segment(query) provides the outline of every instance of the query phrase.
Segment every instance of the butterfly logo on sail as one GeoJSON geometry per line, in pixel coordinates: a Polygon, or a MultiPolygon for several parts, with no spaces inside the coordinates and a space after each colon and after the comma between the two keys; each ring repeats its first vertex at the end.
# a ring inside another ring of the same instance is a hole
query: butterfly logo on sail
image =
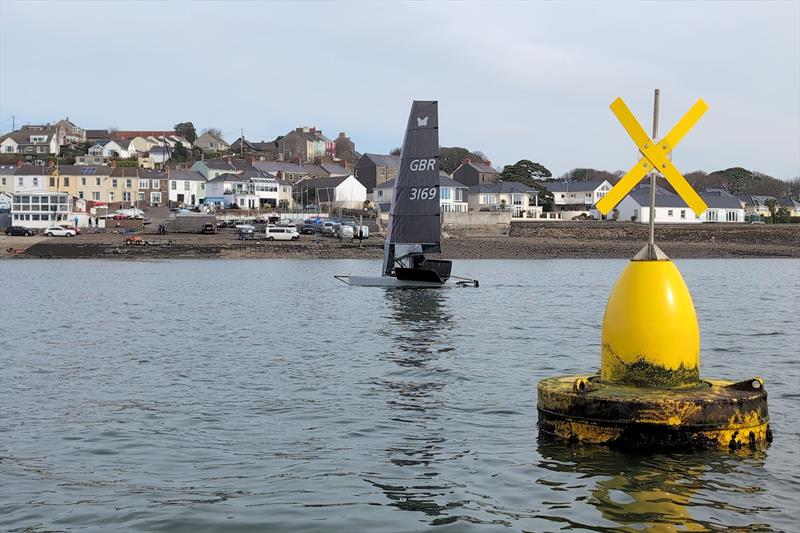
{"type": "Polygon", "coordinates": [[[419,127],[427,127],[429,117],[427,116],[423,118],[421,118],[417,117],[418,128],[419,127]]]}

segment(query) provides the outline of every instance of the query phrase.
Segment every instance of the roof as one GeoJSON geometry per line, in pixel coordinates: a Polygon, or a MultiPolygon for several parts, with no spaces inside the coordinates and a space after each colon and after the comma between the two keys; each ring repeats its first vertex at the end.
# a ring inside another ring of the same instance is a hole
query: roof
{"type": "Polygon", "coordinates": [[[323,170],[329,175],[337,176],[335,175],[346,176],[352,174],[348,169],[341,165],[337,163],[324,163],[320,165],[323,170]]]}
{"type": "Polygon", "coordinates": [[[590,192],[595,190],[608,180],[593,180],[591,181],[563,182],[544,183],[541,185],[551,192],[563,193],[572,192],[590,192]]]}
{"type": "Polygon", "coordinates": [[[111,176],[114,178],[131,178],[154,179],[166,179],[167,176],[165,172],[156,170],[146,169],[135,167],[105,167],[108,168],[112,168],[111,176]]]}
{"type": "Polygon", "coordinates": [[[703,199],[709,208],[738,209],[742,208],[740,200],[726,191],[719,190],[709,191],[708,190],[700,194],[701,198],[703,199]]]}
{"type": "Polygon", "coordinates": [[[201,138],[205,137],[209,137],[214,141],[220,144],[228,145],[228,143],[218,135],[208,132],[202,134],[196,139],[195,143],[197,143],[201,138]]]}
{"type": "Polygon", "coordinates": [[[168,178],[171,180],[198,181],[205,182],[206,178],[200,172],[196,171],[180,169],[176,169],[168,171],[168,178]]]}
{"type": "Polygon", "coordinates": [[[749,195],[743,195],[738,198],[747,205],[751,206],[760,207],[765,207],[768,200],[776,198],[771,196],[749,195]]]}
{"type": "Polygon", "coordinates": [[[113,168],[114,167],[93,165],[59,165],[57,168],[59,175],[67,175],[90,176],[96,175],[101,176],[108,176],[112,174],[113,168]]]}
{"type": "MultiPolygon", "coordinates": [[[[173,130],[118,130],[110,133],[111,139],[131,139],[137,137],[148,137],[152,136],[156,137],[169,136],[173,136],[177,133],[173,130]]],[[[87,130],[87,135],[89,131],[96,131],[94,130],[87,130]]]]}
{"type": "MultiPolygon", "coordinates": [[[[656,207],[679,208],[684,208],[688,207],[681,197],[666,190],[660,187],[656,187],[656,207]]],[[[645,207],[650,205],[650,188],[649,184],[641,184],[630,192],[628,195],[641,206],[645,207]]]]}
{"type": "Polygon", "coordinates": [[[252,166],[253,166],[259,170],[266,172],[283,172],[305,174],[309,174],[306,168],[300,165],[293,163],[274,161],[255,161],[252,166]]]}
{"type": "MultiPolygon", "coordinates": [[[[31,144],[30,137],[32,135],[44,135],[48,138],[43,142],[50,142],[53,136],[56,132],[55,128],[50,126],[24,126],[18,130],[11,132],[0,137],[0,142],[6,139],[10,138],[18,144],[31,144]]],[[[42,144],[41,140],[36,144],[42,144]]]]}
{"type": "Polygon", "coordinates": [[[312,178],[304,179],[296,184],[297,187],[303,189],[305,188],[310,189],[327,189],[336,187],[350,177],[348,176],[331,176],[333,177],[312,178]]]}
{"type": "Polygon", "coordinates": [[[536,189],[519,182],[507,182],[501,181],[496,183],[479,185],[469,187],[469,193],[479,193],[512,194],[537,193],[536,189]]]}
{"type": "Polygon", "coordinates": [[[400,156],[373,154],[366,153],[361,157],[365,157],[370,160],[375,164],[379,166],[388,166],[392,167],[399,168],[400,164],[400,156]]]}
{"type": "MultiPolygon", "coordinates": [[[[467,186],[450,178],[447,174],[440,173],[439,178],[439,187],[465,188],[469,188],[467,186]]],[[[377,189],[386,189],[393,188],[395,183],[396,179],[391,179],[375,187],[377,189]]]]}
{"type": "Polygon", "coordinates": [[[14,175],[17,169],[17,165],[0,165],[0,175],[8,176],[10,175],[14,175]]]}
{"type": "Polygon", "coordinates": [[[500,174],[488,164],[484,162],[476,162],[470,161],[468,162],[463,162],[461,166],[469,166],[477,170],[478,172],[485,173],[500,174]]]}
{"type": "Polygon", "coordinates": [[[248,182],[250,178],[241,174],[223,173],[209,181],[209,183],[214,182],[248,182]]]}
{"type": "Polygon", "coordinates": [[[110,132],[106,129],[89,129],[85,130],[87,138],[91,139],[104,138],[108,138],[111,136],[110,132]]]}
{"type": "Polygon", "coordinates": [[[249,161],[232,159],[229,161],[226,159],[212,159],[202,161],[209,169],[216,170],[235,170],[237,171],[254,170],[254,166],[249,161]]]}
{"type": "Polygon", "coordinates": [[[791,209],[800,209],[800,201],[795,200],[791,198],[784,197],[777,200],[781,207],[787,207],[791,209]]]}
{"type": "Polygon", "coordinates": [[[29,175],[33,176],[38,175],[49,175],[53,172],[54,168],[49,166],[39,165],[25,165],[17,167],[15,174],[17,176],[24,176],[29,175]]]}

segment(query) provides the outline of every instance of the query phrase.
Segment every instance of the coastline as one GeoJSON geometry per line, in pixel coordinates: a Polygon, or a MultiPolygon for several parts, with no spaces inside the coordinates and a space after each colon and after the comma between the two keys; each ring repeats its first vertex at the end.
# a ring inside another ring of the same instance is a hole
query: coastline
{"type": "MultiPolygon", "coordinates": [[[[239,241],[234,230],[224,230],[214,235],[172,234],[164,236],[142,234],[143,239],[153,242],[169,240],[171,244],[154,244],[147,246],[125,245],[125,235],[111,234],[83,234],[73,238],[19,237],[0,236],[0,258],[63,258],[166,259],[170,258],[261,259],[381,259],[383,252],[383,235],[375,234],[360,244],[356,241],[344,241],[318,236],[304,236],[297,242],[268,241],[264,240],[239,241]]],[[[630,258],[638,252],[646,241],[646,225],[628,223],[563,222],[559,223],[515,223],[508,227],[444,228],[442,246],[442,257],[452,259],[493,259],[630,258]]],[[[657,244],[672,258],[800,258],[800,225],[760,226],[715,224],[711,225],[678,225],[657,227],[657,244]]]]}

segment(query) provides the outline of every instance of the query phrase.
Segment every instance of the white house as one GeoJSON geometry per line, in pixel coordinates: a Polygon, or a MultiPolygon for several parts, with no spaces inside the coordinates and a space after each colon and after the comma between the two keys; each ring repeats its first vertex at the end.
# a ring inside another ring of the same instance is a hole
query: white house
{"type": "MultiPolygon", "coordinates": [[[[657,186],[656,196],[655,223],[700,223],[701,221],[679,196],[657,186]]],[[[649,184],[643,184],[631,191],[617,206],[618,220],[625,221],[633,221],[643,223],[649,223],[650,209],[650,189],[649,184]]]]}
{"type": "Polygon", "coordinates": [[[124,139],[126,140],[111,140],[104,144],[102,153],[103,157],[128,159],[135,156],[136,152],[133,148],[130,140],[124,139]]]}
{"type": "Polygon", "coordinates": [[[513,217],[539,218],[541,211],[538,201],[538,191],[533,188],[518,182],[505,182],[499,182],[473,186],[469,188],[468,202],[470,211],[487,211],[510,210],[513,217]]]}
{"type": "Polygon", "coordinates": [[[109,140],[99,140],[92,146],[88,150],[88,155],[93,156],[99,157],[104,156],[104,151],[105,145],[109,143],[109,140]]]}
{"type": "Polygon", "coordinates": [[[206,184],[206,195],[203,203],[205,205],[228,208],[234,205],[242,209],[255,209],[259,207],[259,198],[252,190],[252,184],[249,177],[230,173],[224,173],[210,180],[206,184]]]}
{"type": "Polygon", "coordinates": [[[700,193],[701,197],[709,207],[700,217],[701,222],[716,222],[745,223],[745,210],[738,198],[727,192],[722,190],[713,190],[700,193]]]}
{"type": "Polygon", "coordinates": [[[149,152],[149,158],[154,165],[161,165],[170,159],[171,155],[171,148],[166,146],[152,146],[149,152]]]}
{"type": "Polygon", "coordinates": [[[23,155],[27,158],[56,154],[60,152],[61,140],[63,137],[63,131],[51,126],[28,125],[6,135],[0,137],[0,152],[5,154],[14,153],[23,155]]]}
{"type": "Polygon", "coordinates": [[[12,224],[32,228],[46,228],[54,224],[68,221],[71,210],[71,200],[68,193],[41,191],[37,193],[26,192],[14,194],[11,212],[12,224]]]}
{"type": "MultiPolygon", "coordinates": [[[[452,179],[445,172],[440,172],[439,179],[439,191],[440,207],[443,212],[464,212],[468,211],[468,187],[452,179]]],[[[387,212],[392,202],[392,196],[395,179],[392,179],[381,184],[373,189],[372,198],[373,202],[380,205],[386,204],[380,208],[382,212],[387,212]]]]}
{"type": "Polygon", "coordinates": [[[588,211],[591,207],[611,190],[612,186],[610,182],[606,180],[597,180],[595,181],[573,182],[563,182],[543,183],[543,186],[553,193],[554,203],[557,209],[569,211],[588,211]]]}
{"type": "Polygon", "coordinates": [[[167,178],[169,182],[169,203],[179,205],[194,206],[202,204],[206,196],[206,179],[200,172],[188,170],[175,170],[167,169],[167,178]]]}
{"type": "Polygon", "coordinates": [[[49,184],[49,179],[53,171],[53,167],[40,165],[24,165],[16,168],[13,178],[13,192],[16,193],[47,191],[49,184]]]}
{"type": "Polygon", "coordinates": [[[303,198],[308,197],[308,202],[319,205],[326,204],[335,207],[354,209],[361,209],[367,199],[367,188],[353,176],[348,176],[334,176],[322,178],[309,178],[298,181],[295,185],[295,190],[303,198]]]}
{"type": "Polygon", "coordinates": [[[15,165],[0,165],[0,192],[4,192],[10,194],[14,192],[14,175],[18,167],[15,165]]]}

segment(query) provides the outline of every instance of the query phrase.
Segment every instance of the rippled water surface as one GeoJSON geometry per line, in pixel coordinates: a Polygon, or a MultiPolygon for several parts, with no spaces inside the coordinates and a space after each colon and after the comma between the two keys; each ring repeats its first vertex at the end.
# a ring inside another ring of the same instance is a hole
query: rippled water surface
{"type": "Polygon", "coordinates": [[[379,263],[350,261],[11,261],[0,262],[0,525],[1,529],[197,531],[435,531],[678,530],[751,529],[797,531],[800,527],[800,262],[793,260],[677,261],[694,296],[701,325],[703,376],[736,379],[760,375],[766,380],[775,442],[763,453],[633,454],[552,444],[537,439],[536,382],[543,377],[597,369],[600,325],[606,300],[624,260],[459,261],[456,273],[479,277],[480,289],[396,290],[348,287],[332,279],[332,273],[378,273],[379,263]]]}

